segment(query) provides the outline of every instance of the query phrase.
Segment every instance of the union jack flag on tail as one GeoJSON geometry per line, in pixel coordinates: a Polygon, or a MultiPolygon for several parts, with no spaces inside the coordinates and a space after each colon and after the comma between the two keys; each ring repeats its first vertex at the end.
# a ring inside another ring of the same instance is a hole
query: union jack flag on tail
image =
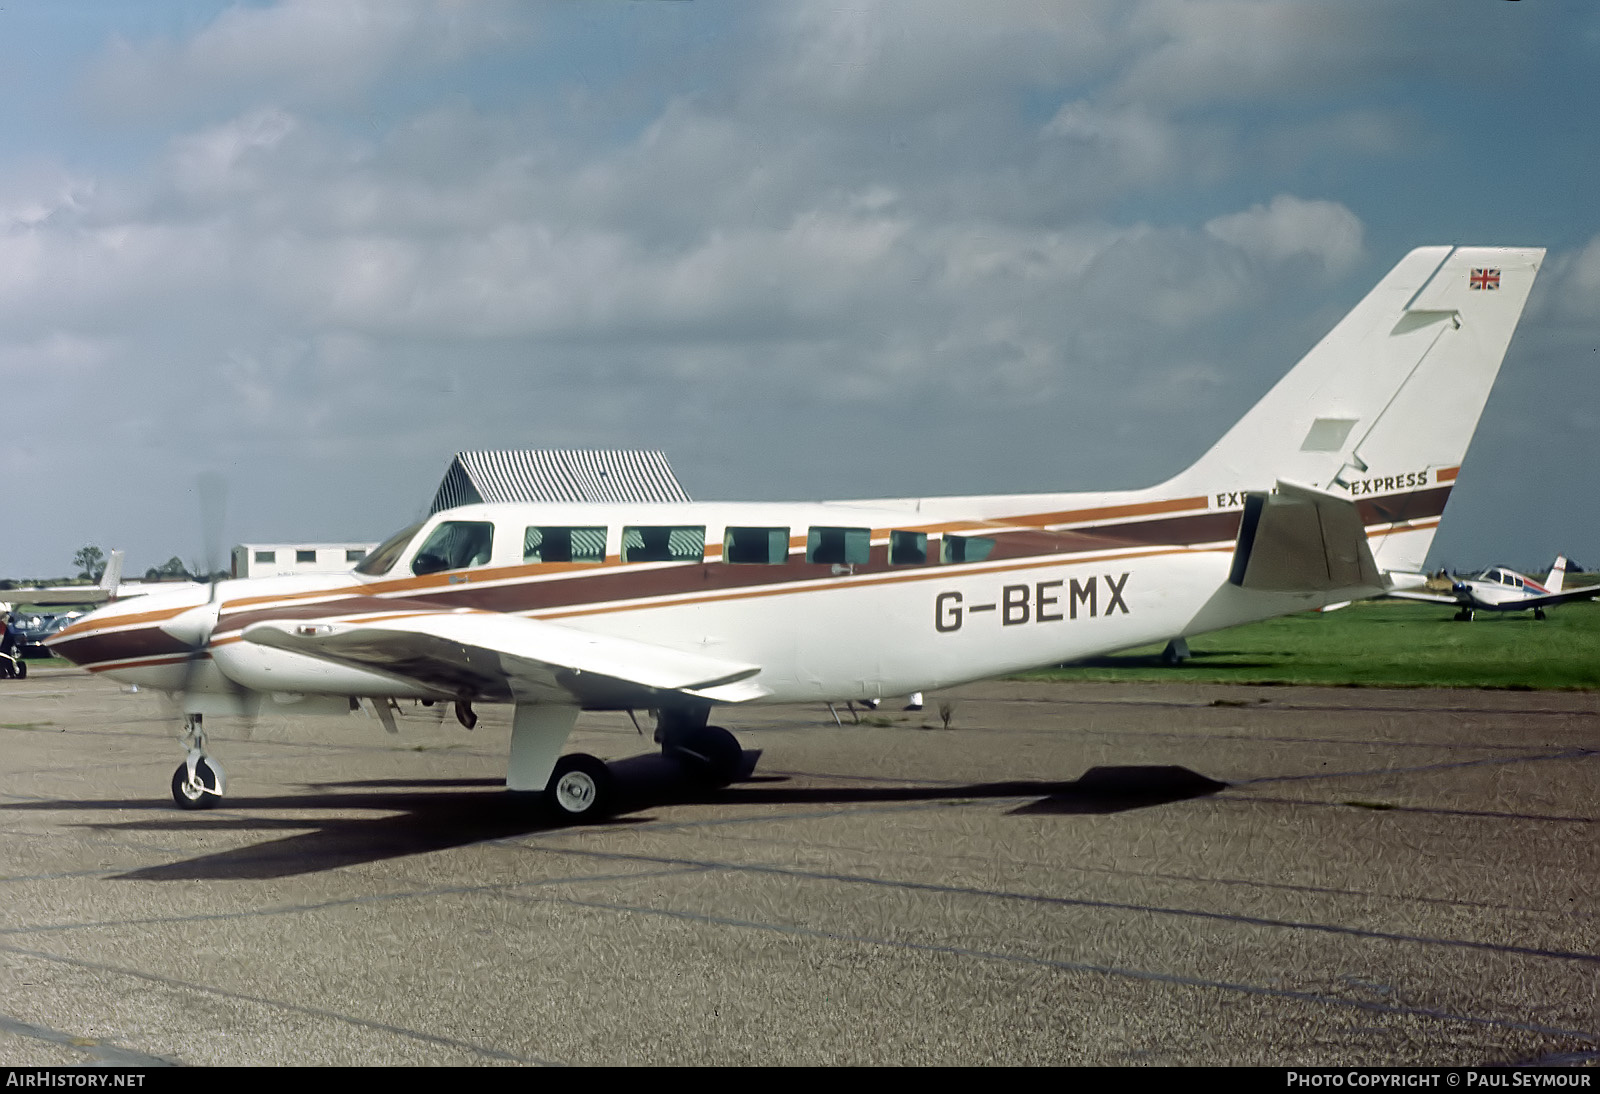
{"type": "Polygon", "coordinates": [[[1500,283],[1500,269],[1472,268],[1470,274],[1469,285],[1472,290],[1498,290],[1500,283]]]}

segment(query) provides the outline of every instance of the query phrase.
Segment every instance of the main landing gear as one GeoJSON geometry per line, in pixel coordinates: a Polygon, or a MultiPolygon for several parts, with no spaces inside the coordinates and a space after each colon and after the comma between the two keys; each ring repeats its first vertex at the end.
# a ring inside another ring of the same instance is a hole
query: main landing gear
{"type": "Polygon", "coordinates": [[[226,775],[221,764],[205,753],[205,737],[202,714],[186,714],[181,738],[187,749],[186,759],[174,772],[171,784],[173,799],[179,807],[188,810],[208,809],[216,805],[226,791],[226,775]]]}
{"type": "MultiPolygon", "coordinates": [[[[616,777],[606,763],[584,752],[563,755],[548,769],[550,753],[559,749],[577,716],[576,708],[555,709],[538,705],[527,708],[528,732],[521,745],[515,727],[508,784],[514,790],[534,791],[546,769],[551,772],[537,797],[555,819],[567,823],[597,820],[615,812],[620,802],[616,777]]],[[[663,756],[672,761],[692,788],[704,790],[723,788],[741,775],[744,763],[744,753],[736,737],[724,728],[706,724],[709,708],[661,710],[655,735],[663,756]]],[[[192,713],[184,716],[181,740],[186,750],[185,761],[172,773],[171,790],[175,803],[186,811],[214,808],[226,793],[226,774],[221,764],[206,751],[206,736],[202,714],[192,713]]]]}
{"type": "MultiPolygon", "coordinates": [[[[663,710],[659,714],[655,736],[663,755],[680,766],[688,783],[698,789],[720,789],[740,776],[744,760],[743,750],[736,737],[723,727],[706,725],[707,710],[663,710]]],[[[602,819],[615,811],[619,803],[617,780],[605,762],[585,753],[572,753],[559,758],[543,794],[543,804],[552,817],[567,824],[602,819]]]]}

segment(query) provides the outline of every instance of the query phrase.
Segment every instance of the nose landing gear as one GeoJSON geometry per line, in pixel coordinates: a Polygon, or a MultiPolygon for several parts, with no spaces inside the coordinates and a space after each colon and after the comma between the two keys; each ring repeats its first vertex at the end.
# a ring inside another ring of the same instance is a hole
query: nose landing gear
{"type": "Polygon", "coordinates": [[[226,775],[221,764],[205,753],[205,736],[202,714],[186,714],[181,738],[188,751],[185,761],[175,770],[171,783],[172,796],[177,805],[187,811],[213,808],[226,792],[226,775]]]}

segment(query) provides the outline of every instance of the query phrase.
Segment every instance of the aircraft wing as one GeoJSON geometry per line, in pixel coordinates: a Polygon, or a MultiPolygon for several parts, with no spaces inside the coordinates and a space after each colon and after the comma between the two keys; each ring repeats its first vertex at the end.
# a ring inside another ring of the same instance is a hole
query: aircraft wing
{"type": "Polygon", "coordinates": [[[499,701],[550,702],[616,709],[655,706],[665,692],[720,702],[744,702],[770,693],[767,687],[753,682],[761,667],[628,639],[595,634],[556,623],[485,611],[407,612],[355,619],[261,621],[244,629],[243,638],[250,642],[421,683],[464,697],[499,701]]]}
{"type": "Polygon", "coordinates": [[[1581,588],[1541,595],[1530,596],[1508,605],[1520,609],[1541,608],[1575,600],[1587,599],[1600,596],[1600,585],[1592,585],[1581,588]]]}
{"type": "Polygon", "coordinates": [[[1391,590],[1384,594],[1386,598],[1402,599],[1420,601],[1458,606],[1462,603],[1461,599],[1453,595],[1428,593],[1412,590],[1391,590]]]}
{"type": "Polygon", "coordinates": [[[47,607],[93,604],[98,605],[106,602],[111,598],[106,590],[94,585],[54,586],[17,589],[13,592],[18,602],[47,607]]]}

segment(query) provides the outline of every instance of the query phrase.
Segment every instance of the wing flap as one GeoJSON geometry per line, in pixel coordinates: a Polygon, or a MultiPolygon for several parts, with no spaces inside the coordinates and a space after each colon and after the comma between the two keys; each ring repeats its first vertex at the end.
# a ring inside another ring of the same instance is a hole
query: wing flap
{"type": "Polygon", "coordinates": [[[590,633],[559,624],[497,613],[468,610],[343,619],[264,621],[244,629],[244,640],[348,666],[376,671],[470,697],[504,701],[573,702],[593,707],[645,707],[665,693],[678,693],[725,702],[745,701],[769,693],[751,680],[761,666],[729,661],[634,640],[590,633]]]}

